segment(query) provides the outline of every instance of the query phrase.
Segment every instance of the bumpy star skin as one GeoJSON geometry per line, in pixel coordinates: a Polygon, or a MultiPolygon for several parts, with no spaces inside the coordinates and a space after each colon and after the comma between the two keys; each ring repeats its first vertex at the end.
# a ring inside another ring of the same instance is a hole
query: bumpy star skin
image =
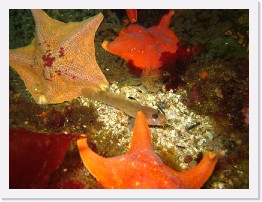
{"type": "Polygon", "coordinates": [[[73,22],[65,23],[52,19],[43,10],[32,10],[36,26],[36,36],[30,45],[9,51],[9,60],[10,66],[16,70],[23,80],[27,88],[30,92],[36,102],[40,104],[49,103],[60,103],[65,101],[69,101],[81,95],[81,91],[83,87],[87,87],[99,90],[105,90],[109,84],[97,64],[95,57],[94,39],[95,33],[103,18],[102,13],[81,22],[73,22]]]}
{"type": "Polygon", "coordinates": [[[86,138],[78,140],[77,142],[80,155],[85,165],[90,172],[101,184],[104,188],[200,188],[206,181],[212,173],[217,161],[216,155],[210,152],[205,156],[199,164],[194,167],[184,171],[178,172],[167,166],[161,160],[154,152],[152,148],[152,137],[144,116],[141,111],[137,113],[134,130],[131,146],[127,153],[123,155],[111,158],[105,158],[100,156],[95,153],[88,147],[86,138]]]}
{"type": "Polygon", "coordinates": [[[126,28],[124,28],[116,38],[113,42],[105,41],[102,43],[102,47],[106,50],[111,53],[119,56],[123,58],[137,68],[141,69],[143,71],[142,76],[153,76],[161,74],[161,70],[166,66],[174,65],[177,57],[176,53],[178,49],[178,39],[176,35],[169,27],[174,11],[170,11],[162,17],[158,25],[147,28],[145,28],[138,24],[132,24],[126,28]]]}

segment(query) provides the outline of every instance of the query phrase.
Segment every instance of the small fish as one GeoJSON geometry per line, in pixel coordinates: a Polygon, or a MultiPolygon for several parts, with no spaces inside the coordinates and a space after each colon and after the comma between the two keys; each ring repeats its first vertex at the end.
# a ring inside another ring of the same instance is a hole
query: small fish
{"type": "Polygon", "coordinates": [[[157,109],[155,109],[151,107],[141,105],[139,102],[134,99],[130,98],[128,99],[122,95],[117,94],[107,91],[101,91],[88,88],[86,88],[82,90],[82,96],[89,98],[93,100],[96,100],[115,107],[124,112],[130,116],[135,117],[138,111],[142,111],[144,114],[146,118],[148,124],[151,125],[165,126],[167,122],[167,121],[166,117],[161,108],[157,109]]]}

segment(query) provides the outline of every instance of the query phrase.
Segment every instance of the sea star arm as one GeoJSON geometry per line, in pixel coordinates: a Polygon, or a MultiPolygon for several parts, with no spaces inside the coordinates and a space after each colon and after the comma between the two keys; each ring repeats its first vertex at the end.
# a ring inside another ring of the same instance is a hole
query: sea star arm
{"type": "Polygon", "coordinates": [[[106,179],[111,177],[112,176],[110,171],[111,166],[109,165],[110,163],[110,159],[102,157],[97,154],[91,150],[87,143],[87,138],[82,138],[84,139],[79,139],[77,142],[79,152],[82,160],[85,166],[94,177],[100,182],[106,181],[106,179]]]}
{"type": "Polygon", "coordinates": [[[162,17],[158,25],[156,25],[160,28],[164,29],[168,29],[169,25],[170,25],[171,19],[175,12],[172,10],[167,13],[167,14],[162,17]]]}
{"type": "Polygon", "coordinates": [[[151,135],[150,130],[146,121],[146,119],[142,111],[140,111],[138,112],[137,113],[135,122],[135,126],[133,134],[132,142],[130,148],[127,152],[127,154],[134,153],[132,152],[139,151],[147,151],[145,150],[151,151],[152,149],[152,139],[151,135]]]}
{"type": "Polygon", "coordinates": [[[131,23],[133,23],[137,22],[137,9],[126,9],[126,12],[131,23]]]}
{"type": "Polygon", "coordinates": [[[30,92],[35,92],[31,94],[38,103],[40,98],[43,95],[41,79],[35,72],[33,65],[35,45],[35,39],[34,39],[31,44],[25,47],[23,47],[15,49],[10,49],[9,52],[9,65],[14,68],[23,80],[24,81],[27,88],[30,92]]]}
{"type": "Polygon", "coordinates": [[[14,49],[12,50],[11,48],[9,51],[9,65],[16,68],[28,68],[32,65],[33,61],[33,55],[34,47],[34,43],[31,44],[25,47],[14,49]]]}
{"type": "Polygon", "coordinates": [[[213,153],[212,152],[208,152],[206,156],[203,158],[199,164],[187,170],[180,172],[176,172],[175,174],[181,181],[185,188],[197,189],[201,188],[204,183],[205,183],[212,173],[216,164],[217,160],[217,156],[213,153]]]}
{"type": "Polygon", "coordinates": [[[129,169],[133,165],[129,158],[125,155],[109,158],[105,158],[100,156],[92,151],[89,147],[87,143],[87,138],[77,140],[78,149],[82,160],[85,166],[88,170],[97,180],[104,188],[133,188],[135,179],[137,174],[137,169],[129,169]]]}
{"type": "Polygon", "coordinates": [[[36,28],[36,30],[38,34],[38,41],[45,42],[49,42],[54,40],[58,34],[57,30],[65,25],[65,23],[59,21],[51,18],[42,10],[40,9],[33,9],[31,10],[34,17],[36,28]],[[48,33],[48,35],[44,34],[47,33],[48,33]]]}

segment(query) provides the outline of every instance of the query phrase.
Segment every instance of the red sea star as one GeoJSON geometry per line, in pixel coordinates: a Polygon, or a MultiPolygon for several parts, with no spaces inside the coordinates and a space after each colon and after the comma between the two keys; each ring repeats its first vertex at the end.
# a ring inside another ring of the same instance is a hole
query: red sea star
{"type": "Polygon", "coordinates": [[[10,128],[9,131],[9,189],[26,189],[47,188],[49,182],[49,178],[52,173],[61,165],[63,161],[67,151],[70,146],[71,141],[81,138],[83,136],[68,134],[49,134],[39,133],[31,131],[21,128],[10,128]]]}
{"type": "Polygon", "coordinates": [[[152,148],[152,140],[149,128],[142,112],[138,112],[136,118],[133,137],[130,149],[123,155],[111,158],[105,158],[100,156],[95,153],[88,147],[86,139],[81,139],[77,141],[79,151],[82,159],[85,165],[90,172],[101,184],[104,188],[199,188],[204,184],[211,174],[216,164],[217,160],[216,155],[210,152],[205,156],[199,164],[194,167],[184,171],[178,172],[167,166],[161,160],[154,152],[152,148]]]}
{"type": "Polygon", "coordinates": [[[176,53],[178,49],[178,39],[172,30],[168,28],[172,17],[175,11],[170,11],[162,17],[158,25],[146,29],[138,24],[134,25],[132,24],[127,28],[123,29],[117,38],[112,42],[104,41],[102,45],[104,49],[123,58],[136,67],[143,70],[143,75],[147,76],[150,75],[159,75],[163,67],[167,65],[174,64],[176,59],[176,53]]]}

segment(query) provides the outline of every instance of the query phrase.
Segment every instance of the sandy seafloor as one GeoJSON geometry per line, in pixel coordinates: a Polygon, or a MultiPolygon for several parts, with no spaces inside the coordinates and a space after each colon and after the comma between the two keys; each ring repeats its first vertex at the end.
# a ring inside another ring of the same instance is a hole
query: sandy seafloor
{"type": "MultiPolygon", "coordinates": [[[[248,188],[249,165],[248,156],[248,122],[247,118],[248,104],[248,38],[248,12],[241,10],[177,10],[172,20],[170,27],[182,42],[192,45],[204,44],[206,49],[198,55],[189,63],[177,68],[176,77],[168,72],[164,72],[164,76],[153,82],[139,78],[129,73],[126,62],[119,57],[105,51],[101,46],[102,40],[113,40],[124,26],[125,13],[121,11],[103,11],[105,18],[97,31],[95,41],[97,61],[99,66],[110,83],[109,91],[129,97],[133,97],[142,104],[156,108],[158,104],[165,112],[168,122],[167,127],[149,126],[153,139],[153,149],[165,164],[176,170],[183,170],[195,166],[208,151],[212,151],[218,155],[218,162],[212,175],[202,188],[219,189],[248,188]],[[208,72],[208,77],[202,80],[199,75],[203,72],[208,72]]],[[[133,131],[134,119],[117,109],[100,102],[81,97],[69,102],[53,105],[39,105],[35,103],[18,74],[10,66],[10,108],[10,128],[25,128],[36,132],[74,134],[87,134],[91,148],[104,157],[110,157],[120,155],[126,152],[129,147],[133,131]],[[47,114],[44,118],[38,115],[43,111],[47,114]],[[70,116],[65,112],[70,108],[70,116]]],[[[50,175],[48,188],[56,188],[60,180],[77,180],[85,184],[85,188],[102,188],[95,179],[82,164],[75,142],[71,145],[61,166],[50,175]]],[[[14,11],[10,11],[10,48],[16,48],[29,44],[34,34],[34,27],[31,14],[26,10],[14,11]]],[[[99,11],[89,12],[71,10],[65,11],[48,10],[50,17],[66,21],[82,20],[88,14],[93,15],[99,11]]],[[[156,24],[165,11],[157,10],[139,10],[139,23],[146,27],[156,24]]]]}

